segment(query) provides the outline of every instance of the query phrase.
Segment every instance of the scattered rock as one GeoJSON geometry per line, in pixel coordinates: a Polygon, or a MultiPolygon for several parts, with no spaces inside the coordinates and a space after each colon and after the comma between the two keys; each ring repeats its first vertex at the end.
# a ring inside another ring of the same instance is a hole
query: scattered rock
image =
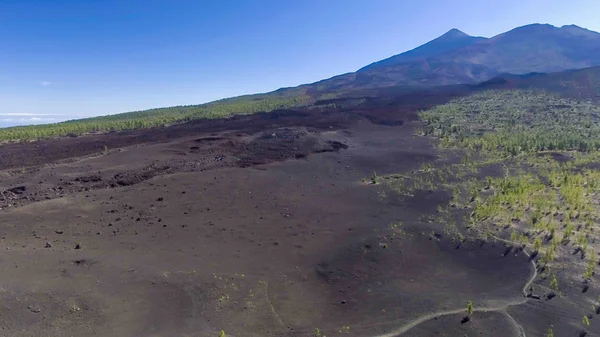
{"type": "Polygon", "coordinates": [[[90,176],[85,176],[79,177],[75,179],[76,182],[89,183],[99,182],[103,179],[98,175],[92,175],[90,176]]]}
{"type": "Polygon", "coordinates": [[[39,313],[41,312],[41,308],[37,307],[39,306],[33,306],[31,305],[27,307],[32,313],[39,313]]]}
{"type": "Polygon", "coordinates": [[[20,194],[24,193],[26,189],[26,186],[19,186],[9,189],[5,190],[8,192],[12,192],[11,193],[19,195],[20,194]]]}
{"type": "Polygon", "coordinates": [[[530,255],[528,260],[531,261],[532,261],[538,256],[539,252],[537,250],[533,252],[530,255]]]}
{"type": "Polygon", "coordinates": [[[45,248],[51,248],[52,246],[50,242],[46,242],[45,244],[45,248]]]}
{"type": "Polygon", "coordinates": [[[56,230],[55,233],[58,234],[63,234],[64,233],[63,230],[56,230]]]}
{"type": "Polygon", "coordinates": [[[81,249],[81,245],[80,244],[76,244],[75,248],[73,249],[79,250],[77,249],[81,249]]]}
{"type": "Polygon", "coordinates": [[[77,260],[73,260],[73,263],[80,266],[89,266],[94,263],[96,263],[92,260],[84,259],[79,259],[77,260]]]}

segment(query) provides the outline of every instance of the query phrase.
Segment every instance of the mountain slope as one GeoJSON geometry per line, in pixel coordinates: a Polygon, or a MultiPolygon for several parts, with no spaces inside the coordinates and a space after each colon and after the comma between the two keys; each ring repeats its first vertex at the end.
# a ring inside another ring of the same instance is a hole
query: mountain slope
{"type": "Polygon", "coordinates": [[[428,86],[476,83],[487,80],[501,73],[523,74],[533,72],[556,72],[573,69],[578,69],[600,65],[600,34],[574,25],[559,27],[543,24],[533,24],[513,29],[508,32],[489,38],[476,37],[470,36],[456,29],[451,30],[442,36],[414,49],[371,64],[353,73],[318,82],[320,90],[333,90],[380,87],[399,85],[428,86]]]}
{"type": "Polygon", "coordinates": [[[474,37],[466,34],[459,30],[454,28],[443,35],[425,44],[406,52],[371,64],[360,69],[359,72],[396,66],[400,63],[408,62],[442,56],[444,54],[460,48],[468,46],[478,42],[487,40],[486,38],[480,37],[474,37]]]}
{"type": "Polygon", "coordinates": [[[473,86],[474,88],[483,90],[496,89],[541,89],[562,94],[564,96],[596,101],[600,102],[600,66],[588,68],[551,73],[533,73],[517,75],[511,74],[501,74],[491,79],[473,86]]]}

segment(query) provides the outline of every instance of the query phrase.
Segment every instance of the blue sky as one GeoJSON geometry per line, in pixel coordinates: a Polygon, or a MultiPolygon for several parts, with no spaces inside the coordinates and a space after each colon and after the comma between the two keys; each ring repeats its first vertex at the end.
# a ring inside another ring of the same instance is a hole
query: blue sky
{"type": "Polygon", "coordinates": [[[299,85],[355,70],[367,64],[413,48],[442,34],[451,28],[457,28],[469,34],[490,37],[518,26],[536,22],[558,25],[574,24],[600,32],[600,2],[596,0],[458,0],[454,1],[440,0],[403,1],[399,0],[256,0],[236,1],[147,0],[141,1],[115,0],[0,0],[0,125],[44,122],[167,106],[199,103],[242,94],[270,91],[282,87],[299,85]]]}

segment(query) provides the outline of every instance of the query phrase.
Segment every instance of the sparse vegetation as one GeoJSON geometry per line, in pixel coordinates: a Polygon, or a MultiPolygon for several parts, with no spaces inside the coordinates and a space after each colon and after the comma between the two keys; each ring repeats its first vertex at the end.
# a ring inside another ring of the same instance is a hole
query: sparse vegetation
{"type": "Polygon", "coordinates": [[[555,291],[558,291],[559,289],[558,281],[555,275],[554,274],[550,283],[550,288],[555,291]]]}
{"type": "Polygon", "coordinates": [[[584,274],[584,278],[587,279],[591,279],[593,276],[595,272],[595,268],[597,264],[595,258],[590,258],[588,261],[588,266],[587,264],[586,270],[584,274]]]}
{"type": "MultiPolygon", "coordinates": [[[[600,107],[585,102],[569,100],[542,92],[528,91],[489,91],[469,96],[421,113],[426,126],[419,133],[440,138],[443,151],[462,157],[460,163],[439,162],[434,169],[431,164],[425,165],[409,177],[394,175],[379,178],[404,196],[412,196],[417,190],[442,189],[452,191],[452,198],[446,209],[438,207],[438,216],[430,221],[448,222],[456,217],[456,210],[463,209],[471,210],[466,220],[470,228],[484,237],[500,229],[509,229],[506,239],[512,242],[530,246],[544,264],[554,261],[562,247],[572,243],[584,258],[589,250],[589,236],[600,222],[598,205],[600,184],[600,172],[592,164],[600,160],[600,124],[596,121],[600,107]],[[479,171],[482,167],[498,173],[481,177],[479,171]]],[[[584,274],[585,278],[592,278],[597,259],[592,254],[584,274]]]]}
{"type": "MultiPolygon", "coordinates": [[[[559,280],[550,270],[555,267],[566,268],[557,261],[570,260],[568,267],[573,273],[565,276],[575,278],[583,274],[585,292],[593,279],[598,262],[596,252],[600,247],[595,238],[600,228],[600,159],[600,106],[578,100],[572,100],[537,91],[490,91],[465,97],[421,113],[425,126],[416,133],[439,139],[440,151],[437,163],[424,165],[409,176],[393,175],[379,177],[381,181],[405,197],[414,197],[419,191],[444,190],[451,195],[449,202],[438,206],[434,215],[424,214],[423,221],[448,225],[460,220],[467,226],[467,235],[483,238],[500,239],[510,245],[528,249],[532,260],[545,271],[552,297],[559,291],[559,280]]],[[[465,238],[459,229],[450,231],[461,242],[465,238]]],[[[472,308],[472,303],[467,303],[467,314],[472,308]]],[[[585,316],[584,325],[589,325],[589,319],[585,316]]],[[[554,333],[549,328],[548,337],[554,333]]]]}
{"type": "Polygon", "coordinates": [[[339,333],[348,334],[350,333],[350,326],[344,326],[339,329],[338,330],[339,333]]]}
{"type": "Polygon", "coordinates": [[[583,320],[582,321],[585,326],[589,326],[590,325],[590,321],[588,317],[589,316],[583,316],[583,320]]]}
{"type": "Polygon", "coordinates": [[[421,113],[421,118],[426,124],[421,134],[434,136],[440,138],[444,147],[459,147],[478,151],[495,152],[504,156],[513,156],[525,153],[534,153],[542,151],[577,151],[586,152],[600,149],[600,125],[595,121],[600,111],[600,107],[590,103],[569,100],[540,91],[506,91],[487,91],[466,97],[421,113]]]}
{"type": "Polygon", "coordinates": [[[472,301],[467,301],[466,306],[466,311],[468,316],[471,316],[473,314],[474,310],[472,301]]]}
{"type": "Polygon", "coordinates": [[[376,184],[378,183],[378,179],[377,175],[375,171],[373,171],[373,173],[371,177],[371,184],[376,184]]]}

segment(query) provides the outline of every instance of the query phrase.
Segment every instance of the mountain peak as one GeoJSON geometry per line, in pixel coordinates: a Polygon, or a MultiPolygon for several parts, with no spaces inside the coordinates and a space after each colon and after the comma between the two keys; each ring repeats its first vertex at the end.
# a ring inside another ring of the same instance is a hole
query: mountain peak
{"type": "Polygon", "coordinates": [[[504,34],[514,33],[531,34],[551,32],[557,30],[558,30],[558,28],[554,26],[549,24],[533,23],[534,24],[530,24],[517,27],[505,33],[499,35],[506,35],[504,34]]]}
{"type": "Polygon", "coordinates": [[[453,28],[441,36],[441,38],[445,37],[446,38],[453,38],[470,37],[469,35],[463,32],[456,28],[453,28]]]}
{"type": "Polygon", "coordinates": [[[453,28],[443,35],[416,48],[403,53],[399,54],[378,62],[373,63],[358,70],[360,71],[369,70],[391,66],[403,62],[422,60],[439,56],[449,52],[478,42],[486,39],[484,38],[471,36],[455,28],[453,28]]]}
{"type": "Polygon", "coordinates": [[[565,25],[561,27],[560,26],[560,31],[567,34],[574,36],[580,36],[599,37],[600,33],[586,29],[576,25],[565,25]]]}
{"type": "Polygon", "coordinates": [[[513,41],[521,41],[525,38],[535,41],[565,39],[590,39],[595,40],[600,39],[600,33],[593,31],[574,25],[565,25],[561,27],[557,27],[549,24],[542,24],[536,23],[515,28],[505,33],[493,37],[492,40],[498,41],[500,39],[509,39],[513,41]]]}

